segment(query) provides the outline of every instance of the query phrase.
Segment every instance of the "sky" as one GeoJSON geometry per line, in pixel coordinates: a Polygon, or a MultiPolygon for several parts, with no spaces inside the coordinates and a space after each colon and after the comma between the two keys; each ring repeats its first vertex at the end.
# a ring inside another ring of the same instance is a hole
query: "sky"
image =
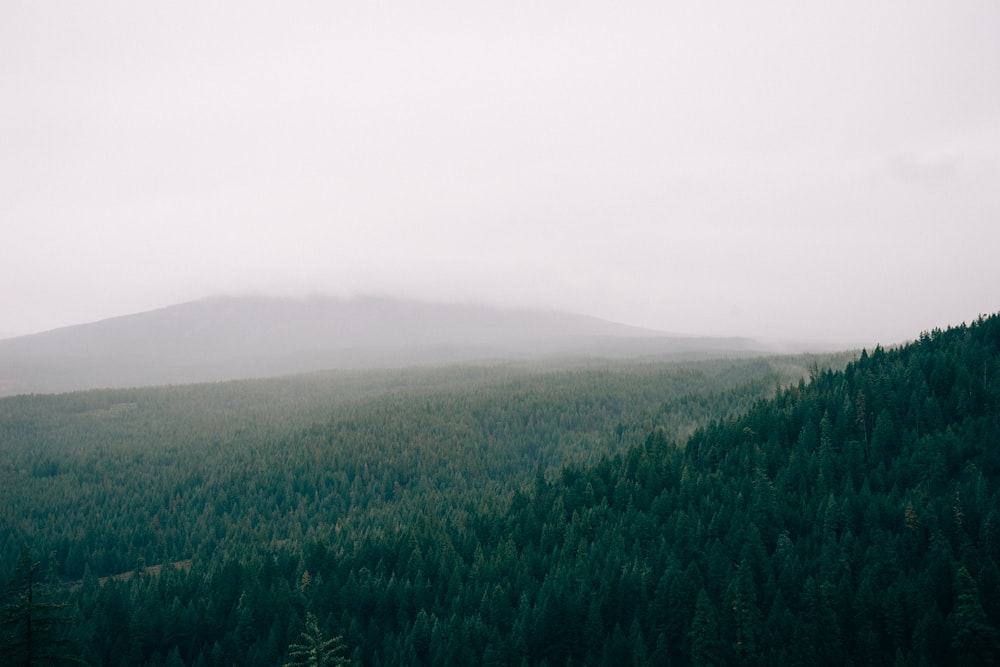
{"type": "Polygon", "coordinates": [[[6,0],[0,5],[0,334],[25,334],[222,294],[375,294],[427,300],[566,310],[671,332],[871,345],[893,344],[1000,309],[1000,3],[963,1],[713,2],[469,1],[102,2],[6,0]]]}

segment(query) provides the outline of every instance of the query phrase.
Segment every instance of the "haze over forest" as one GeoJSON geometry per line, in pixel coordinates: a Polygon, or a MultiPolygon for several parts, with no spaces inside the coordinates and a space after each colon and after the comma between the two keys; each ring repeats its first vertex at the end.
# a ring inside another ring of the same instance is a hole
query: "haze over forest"
{"type": "Polygon", "coordinates": [[[759,355],[777,350],[750,339],[676,336],[570,313],[434,304],[375,297],[294,299],[231,297],[208,299],[137,314],[0,341],[0,395],[228,380],[350,368],[381,368],[466,362],[487,363],[516,360],[549,363],[580,363],[585,359],[619,359],[672,360],[759,355]]]}
{"type": "MultiPolygon", "coordinates": [[[[336,371],[270,379],[3,397],[0,401],[0,658],[3,664],[86,664],[113,667],[271,667],[309,664],[534,667],[575,664],[621,667],[733,665],[992,665],[1000,650],[1000,313],[965,325],[927,331],[908,345],[828,355],[566,364],[470,364],[336,371]]],[[[257,331],[231,335],[249,322],[244,301],[186,306],[3,342],[33,344],[59,338],[55,351],[122,340],[122,330],[144,331],[151,320],[166,329],[157,351],[182,330],[207,343],[215,332],[190,331],[197,307],[231,318],[227,341],[253,349],[257,331]]],[[[640,332],[577,316],[503,313],[526,332],[583,330],[627,340],[640,332]]],[[[409,321],[462,323],[462,313],[367,300],[341,306],[373,317],[383,325],[412,308],[409,321]]],[[[489,312],[464,321],[483,341],[489,312]]],[[[293,308],[269,326],[304,317],[293,308]]]]}
{"type": "Polygon", "coordinates": [[[834,342],[843,347],[907,341],[923,330],[999,310],[1000,248],[1000,5],[993,1],[799,4],[648,2],[457,3],[433,0],[420,3],[238,3],[4,2],[0,9],[0,336],[32,333],[153,310],[218,294],[288,296],[374,294],[402,299],[567,311],[680,334],[834,342]]]}
{"type": "Polygon", "coordinates": [[[989,665],[1000,657],[1000,4],[993,0],[797,3],[597,1],[380,3],[7,0],[0,15],[0,663],[164,667],[347,665],[680,667],[710,665],[989,665]]]}

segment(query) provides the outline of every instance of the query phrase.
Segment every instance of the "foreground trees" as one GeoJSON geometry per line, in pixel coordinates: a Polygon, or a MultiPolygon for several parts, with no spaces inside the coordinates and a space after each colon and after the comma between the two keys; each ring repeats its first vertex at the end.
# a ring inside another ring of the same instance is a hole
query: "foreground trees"
{"type": "Polygon", "coordinates": [[[83,664],[79,657],[79,649],[70,638],[69,632],[75,621],[67,603],[54,601],[55,597],[43,581],[39,569],[40,563],[32,560],[26,549],[21,555],[16,574],[3,589],[0,612],[0,665],[17,666],[83,664]]]}

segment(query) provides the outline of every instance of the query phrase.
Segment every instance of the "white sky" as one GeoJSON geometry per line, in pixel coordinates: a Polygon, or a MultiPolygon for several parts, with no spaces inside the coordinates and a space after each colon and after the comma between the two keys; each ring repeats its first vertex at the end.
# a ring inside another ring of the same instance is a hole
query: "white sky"
{"type": "Polygon", "coordinates": [[[6,0],[0,5],[0,333],[25,333],[149,309],[220,293],[354,292],[563,309],[675,332],[808,339],[864,344],[891,343],[1000,309],[1000,2],[979,2],[589,2],[585,1],[375,2],[101,2],[6,0]]]}

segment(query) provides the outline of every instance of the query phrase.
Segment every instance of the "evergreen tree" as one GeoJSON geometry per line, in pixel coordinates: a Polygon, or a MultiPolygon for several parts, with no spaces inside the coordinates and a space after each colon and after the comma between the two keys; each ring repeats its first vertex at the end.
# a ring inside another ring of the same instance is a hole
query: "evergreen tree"
{"type": "Polygon", "coordinates": [[[17,575],[6,585],[3,595],[3,606],[0,615],[0,665],[7,666],[29,667],[36,665],[84,664],[67,635],[75,620],[68,610],[69,604],[55,602],[51,593],[40,579],[39,562],[32,560],[27,549],[22,549],[17,575]]]}
{"type": "Polygon", "coordinates": [[[953,629],[952,641],[957,665],[980,665],[993,664],[994,659],[1000,656],[998,652],[998,633],[989,623],[980,601],[976,583],[964,565],[958,568],[956,576],[957,601],[950,618],[953,629]]]}
{"type": "Polygon", "coordinates": [[[300,642],[291,644],[289,648],[289,661],[285,663],[285,667],[303,666],[308,667],[328,667],[348,664],[348,659],[340,655],[345,649],[342,639],[339,635],[327,640],[318,625],[317,617],[310,612],[306,614],[305,627],[300,636],[300,642]]]}
{"type": "Polygon", "coordinates": [[[715,609],[709,598],[707,591],[703,587],[698,594],[695,611],[690,631],[691,643],[691,664],[696,667],[710,667],[722,664],[717,617],[715,609]]]}
{"type": "Polygon", "coordinates": [[[761,614],[757,605],[756,592],[751,569],[745,559],[740,564],[730,585],[730,597],[735,633],[733,644],[733,650],[738,664],[750,665],[759,663],[759,644],[761,629],[761,614]]]}

